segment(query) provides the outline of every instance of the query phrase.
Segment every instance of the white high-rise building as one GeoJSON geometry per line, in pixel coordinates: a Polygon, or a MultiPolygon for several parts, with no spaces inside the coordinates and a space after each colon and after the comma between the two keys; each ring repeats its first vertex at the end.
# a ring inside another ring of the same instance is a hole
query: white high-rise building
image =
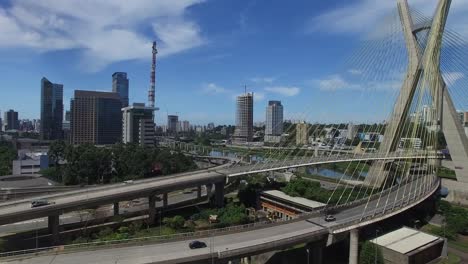
{"type": "Polygon", "coordinates": [[[142,103],[134,103],[133,105],[128,107],[122,108],[123,119],[122,140],[123,143],[137,143],[143,146],[154,146],[155,142],[155,127],[153,119],[155,108],[151,107],[147,107],[142,103]]]}

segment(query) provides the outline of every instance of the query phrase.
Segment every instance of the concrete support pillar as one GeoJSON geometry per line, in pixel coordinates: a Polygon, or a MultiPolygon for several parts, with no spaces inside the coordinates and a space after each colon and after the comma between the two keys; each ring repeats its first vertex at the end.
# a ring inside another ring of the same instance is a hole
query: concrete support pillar
{"type": "Polygon", "coordinates": [[[52,244],[55,245],[59,244],[60,243],[59,230],[59,223],[60,225],[59,218],[59,214],[56,214],[48,216],[48,228],[49,232],[52,236],[52,244]]]}
{"type": "Polygon", "coordinates": [[[115,216],[119,215],[119,202],[117,202],[113,204],[114,217],[115,216]]]}
{"type": "Polygon", "coordinates": [[[224,190],[225,182],[223,181],[224,182],[219,182],[215,183],[215,206],[218,207],[223,207],[224,205],[224,190]]]}
{"type": "Polygon", "coordinates": [[[212,188],[212,184],[207,184],[206,186],[207,196],[210,197],[211,196],[212,188]]]}
{"type": "Polygon", "coordinates": [[[165,193],[163,195],[163,208],[166,208],[168,205],[168,195],[169,194],[165,193]]]}
{"type": "Polygon", "coordinates": [[[306,245],[306,249],[307,259],[310,261],[307,263],[314,264],[322,264],[323,260],[323,249],[324,249],[326,245],[326,241],[324,240],[320,240],[306,245]]]}
{"type": "Polygon", "coordinates": [[[153,224],[155,222],[156,210],[156,196],[154,195],[150,195],[148,198],[148,220],[149,224],[153,224]]]}
{"type": "Polygon", "coordinates": [[[201,198],[202,196],[202,186],[197,186],[197,198],[201,198]]]}
{"type": "Polygon", "coordinates": [[[354,229],[350,231],[350,242],[349,249],[350,247],[349,254],[349,264],[358,264],[358,251],[359,235],[359,231],[358,229],[354,229]]]}
{"type": "Polygon", "coordinates": [[[319,155],[319,147],[317,147],[319,146],[315,147],[314,152],[314,157],[318,157],[319,155]]]}

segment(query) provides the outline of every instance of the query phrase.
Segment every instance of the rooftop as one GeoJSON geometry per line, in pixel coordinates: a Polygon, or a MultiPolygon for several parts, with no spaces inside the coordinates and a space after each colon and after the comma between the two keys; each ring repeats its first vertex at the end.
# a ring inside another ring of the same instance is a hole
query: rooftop
{"type": "Polygon", "coordinates": [[[404,227],[376,238],[370,241],[373,243],[400,253],[405,254],[429,244],[439,239],[439,237],[427,234],[423,232],[406,227],[404,227]]]}
{"type": "Polygon", "coordinates": [[[265,191],[261,193],[263,193],[279,199],[280,199],[294,203],[311,208],[316,208],[325,206],[325,204],[315,201],[307,199],[300,197],[296,197],[290,196],[286,194],[283,192],[276,190],[271,190],[269,191],[265,191]]]}

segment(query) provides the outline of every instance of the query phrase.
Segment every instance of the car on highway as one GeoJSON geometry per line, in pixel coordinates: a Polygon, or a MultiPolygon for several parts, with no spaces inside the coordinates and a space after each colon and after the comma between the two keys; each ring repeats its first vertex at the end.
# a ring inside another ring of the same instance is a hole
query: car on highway
{"type": "Polygon", "coordinates": [[[331,222],[336,220],[335,216],[331,215],[327,215],[325,218],[326,223],[327,222],[331,222]]]}
{"type": "Polygon", "coordinates": [[[53,203],[51,203],[47,200],[33,200],[31,203],[31,208],[40,207],[40,206],[44,206],[52,204],[53,203]]]}
{"type": "Polygon", "coordinates": [[[189,248],[192,249],[196,249],[203,248],[207,247],[206,243],[201,241],[195,240],[189,243],[189,248]]]}

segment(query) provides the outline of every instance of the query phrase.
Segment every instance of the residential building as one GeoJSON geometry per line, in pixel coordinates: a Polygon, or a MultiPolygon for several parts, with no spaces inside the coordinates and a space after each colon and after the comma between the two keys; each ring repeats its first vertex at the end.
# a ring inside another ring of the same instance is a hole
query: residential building
{"type": "Polygon", "coordinates": [[[119,94],[122,103],[122,107],[127,107],[129,104],[129,80],[127,77],[127,73],[123,72],[116,72],[112,74],[112,91],[115,93],[119,94]]]}
{"type": "Polygon", "coordinates": [[[144,103],[133,103],[133,105],[122,108],[123,117],[122,138],[122,143],[136,143],[142,146],[154,146],[155,142],[155,135],[154,114],[155,108],[151,107],[146,107],[144,103]]]}
{"type": "Polygon", "coordinates": [[[87,143],[100,145],[111,144],[121,141],[122,135],[122,123],[121,102],[120,97],[117,93],[75,90],[74,97],[71,101],[71,140],[72,144],[82,144],[87,143]]]}
{"type": "Polygon", "coordinates": [[[63,84],[56,84],[51,82],[47,79],[44,76],[41,80],[41,113],[40,136],[41,140],[49,140],[62,139],[63,135],[62,129],[63,115],[63,84]]]}
{"type": "Polygon", "coordinates": [[[190,132],[190,122],[186,120],[184,121],[182,121],[181,128],[182,132],[186,133],[189,132],[190,132]]]}
{"type": "Polygon", "coordinates": [[[8,111],[4,112],[4,120],[3,118],[4,126],[4,131],[13,130],[19,130],[19,123],[18,116],[18,112],[15,111],[11,109],[8,111]]]}
{"type": "Polygon", "coordinates": [[[279,143],[281,140],[281,136],[283,132],[283,107],[280,101],[269,101],[268,105],[266,108],[266,117],[265,134],[264,141],[272,143],[279,143]]]}
{"type": "Polygon", "coordinates": [[[247,93],[237,97],[236,104],[237,108],[236,113],[236,126],[235,131],[233,136],[235,143],[244,143],[251,142],[253,138],[253,99],[254,93],[247,93]]]}
{"type": "Polygon", "coordinates": [[[418,150],[421,149],[422,145],[422,140],[419,138],[401,138],[398,147],[401,149],[414,149],[418,150]]]}
{"type": "Polygon", "coordinates": [[[178,116],[176,115],[168,115],[167,118],[167,133],[172,134],[176,134],[178,130],[177,131],[178,123],[178,116]]]}
{"type": "Polygon", "coordinates": [[[302,122],[296,124],[296,145],[303,146],[308,144],[308,124],[304,122],[302,122]]]}
{"type": "Polygon", "coordinates": [[[353,123],[349,123],[347,127],[347,131],[346,138],[350,140],[353,140],[356,136],[358,132],[358,126],[354,125],[353,123]]]}

